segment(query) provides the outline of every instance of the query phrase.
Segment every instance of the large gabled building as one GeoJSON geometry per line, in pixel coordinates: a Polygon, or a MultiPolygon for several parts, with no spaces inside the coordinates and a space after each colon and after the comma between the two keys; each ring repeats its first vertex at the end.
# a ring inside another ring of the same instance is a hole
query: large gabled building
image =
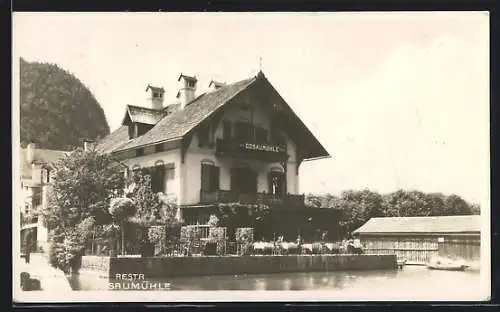
{"type": "Polygon", "coordinates": [[[196,78],[182,74],[177,78],[181,85],[174,104],[164,105],[165,89],[148,85],[146,91],[150,93],[150,107],[127,105],[121,127],[96,143],[96,150],[105,153],[111,153],[128,167],[128,172],[149,167],[154,191],[161,192],[168,198],[177,203],[185,223],[205,223],[218,203],[225,202],[265,203],[272,207],[272,212],[278,211],[287,213],[275,213],[274,231],[290,236],[302,228],[303,233],[316,229],[330,227],[336,223],[337,213],[332,209],[315,209],[305,206],[304,197],[299,188],[299,169],[302,162],[331,156],[270,83],[261,71],[256,76],[230,84],[211,82],[209,91],[199,95],[196,92],[198,82],[196,78]],[[300,216],[297,218],[287,218],[291,215],[300,216]]]}

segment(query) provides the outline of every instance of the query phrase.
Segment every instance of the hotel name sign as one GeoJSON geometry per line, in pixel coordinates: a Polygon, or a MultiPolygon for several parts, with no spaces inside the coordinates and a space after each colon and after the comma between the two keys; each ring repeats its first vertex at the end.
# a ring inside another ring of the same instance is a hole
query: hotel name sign
{"type": "Polygon", "coordinates": [[[253,151],[260,151],[276,153],[284,153],[287,151],[284,147],[277,145],[264,144],[248,143],[242,143],[241,145],[240,143],[240,147],[246,150],[253,151]]]}

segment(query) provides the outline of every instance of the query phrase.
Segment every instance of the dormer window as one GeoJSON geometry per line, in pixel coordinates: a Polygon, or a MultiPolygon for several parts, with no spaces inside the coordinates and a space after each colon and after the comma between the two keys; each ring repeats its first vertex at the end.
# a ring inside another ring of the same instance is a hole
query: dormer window
{"type": "Polygon", "coordinates": [[[187,82],[187,86],[191,88],[194,88],[195,84],[195,81],[190,80],[188,81],[187,82]]]}
{"type": "Polygon", "coordinates": [[[129,139],[131,139],[135,138],[135,124],[130,124],[128,127],[128,131],[129,139]]]}

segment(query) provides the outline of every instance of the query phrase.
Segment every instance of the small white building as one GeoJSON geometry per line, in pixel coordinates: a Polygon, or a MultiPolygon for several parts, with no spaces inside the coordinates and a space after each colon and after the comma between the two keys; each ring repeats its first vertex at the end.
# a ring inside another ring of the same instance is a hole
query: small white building
{"type": "Polygon", "coordinates": [[[51,182],[52,172],[52,164],[63,156],[68,152],[62,151],[36,148],[35,143],[29,143],[26,148],[21,148],[19,157],[21,166],[21,179],[20,183],[22,200],[19,209],[21,216],[21,239],[24,239],[24,235],[30,232],[32,236],[32,240],[37,242],[37,247],[43,247],[47,242],[47,229],[44,223],[43,217],[37,214],[40,209],[44,208],[47,203],[47,192],[51,182]],[[34,230],[27,231],[29,228],[34,230]]]}

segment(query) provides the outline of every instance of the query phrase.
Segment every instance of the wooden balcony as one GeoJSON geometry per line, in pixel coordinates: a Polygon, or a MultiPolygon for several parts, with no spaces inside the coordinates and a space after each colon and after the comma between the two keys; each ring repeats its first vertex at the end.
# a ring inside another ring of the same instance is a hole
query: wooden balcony
{"type": "Polygon", "coordinates": [[[222,157],[232,157],[252,159],[256,159],[266,161],[283,161],[288,159],[287,149],[285,145],[273,143],[264,143],[252,141],[240,141],[236,139],[218,139],[216,143],[216,155],[222,157]]]}
{"type": "Polygon", "coordinates": [[[271,206],[279,206],[283,208],[296,208],[305,207],[305,196],[303,195],[288,194],[281,197],[277,197],[271,194],[265,193],[243,194],[228,190],[222,190],[210,192],[201,190],[200,193],[200,203],[204,204],[219,203],[227,203],[238,202],[244,204],[265,204],[271,206]]]}

